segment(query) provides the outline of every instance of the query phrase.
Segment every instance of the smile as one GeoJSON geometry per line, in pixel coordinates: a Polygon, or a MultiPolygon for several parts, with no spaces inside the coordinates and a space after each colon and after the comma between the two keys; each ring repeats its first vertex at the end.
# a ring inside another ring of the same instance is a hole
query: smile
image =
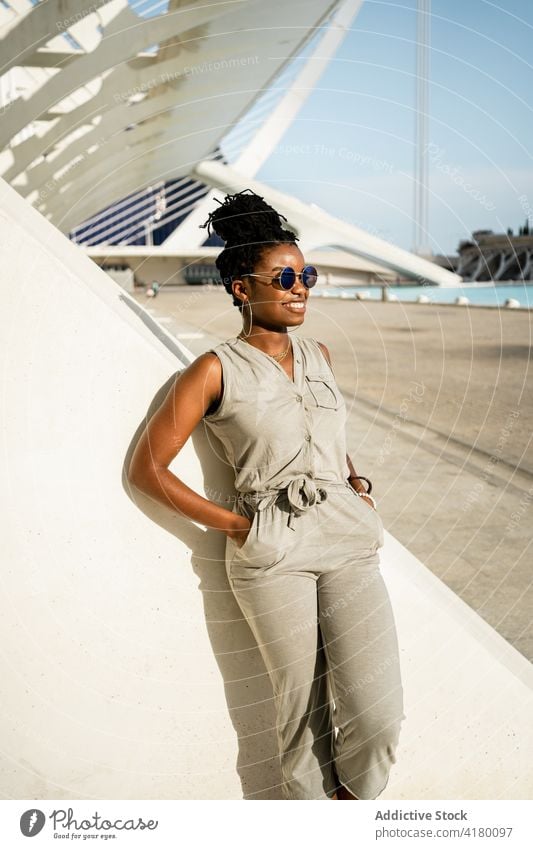
{"type": "Polygon", "coordinates": [[[289,303],[284,303],[283,306],[288,309],[295,311],[305,311],[305,303],[303,302],[287,302],[289,303]]]}

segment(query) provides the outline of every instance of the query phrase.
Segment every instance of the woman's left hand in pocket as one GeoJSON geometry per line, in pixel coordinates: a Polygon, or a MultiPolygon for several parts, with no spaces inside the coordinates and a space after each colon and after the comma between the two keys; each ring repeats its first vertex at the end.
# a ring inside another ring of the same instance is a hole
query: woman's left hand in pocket
{"type": "Polygon", "coordinates": [[[368,504],[371,508],[375,510],[376,509],[373,504],[372,501],[365,496],[363,495],[362,495],[358,497],[360,497],[364,500],[366,504],[368,504]]]}

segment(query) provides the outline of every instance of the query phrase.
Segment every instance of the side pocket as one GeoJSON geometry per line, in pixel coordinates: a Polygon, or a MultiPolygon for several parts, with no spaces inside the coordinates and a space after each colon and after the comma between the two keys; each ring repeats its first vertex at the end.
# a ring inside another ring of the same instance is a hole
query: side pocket
{"type": "Polygon", "coordinates": [[[251,542],[253,542],[253,538],[256,534],[257,530],[258,516],[259,511],[256,509],[253,514],[252,523],[251,525],[244,543],[240,547],[236,545],[236,551],[240,552],[245,551],[251,542]]]}
{"type": "Polygon", "coordinates": [[[235,550],[228,567],[232,579],[243,578],[248,579],[281,562],[286,556],[286,550],[284,530],[286,517],[274,504],[267,508],[256,509],[248,535],[244,543],[240,548],[235,545],[235,550]]]}
{"type": "Polygon", "coordinates": [[[356,493],[350,485],[350,489],[354,498],[358,505],[359,510],[363,520],[367,526],[374,528],[375,537],[378,543],[378,547],[382,547],[384,544],[384,526],[378,511],[375,509],[356,493]]]}

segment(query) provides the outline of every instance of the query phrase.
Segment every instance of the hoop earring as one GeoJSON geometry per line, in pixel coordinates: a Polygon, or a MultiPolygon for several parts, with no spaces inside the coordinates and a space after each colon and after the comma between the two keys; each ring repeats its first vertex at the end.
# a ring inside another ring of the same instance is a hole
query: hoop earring
{"type": "Polygon", "coordinates": [[[250,329],[248,333],[246,335],[243,331],[243,334],[244,338],[248,338],[251,334],[252,324],[253,318],[251,305],[250,301],[247,301],[248,306],[250,311],[250,329]]]}

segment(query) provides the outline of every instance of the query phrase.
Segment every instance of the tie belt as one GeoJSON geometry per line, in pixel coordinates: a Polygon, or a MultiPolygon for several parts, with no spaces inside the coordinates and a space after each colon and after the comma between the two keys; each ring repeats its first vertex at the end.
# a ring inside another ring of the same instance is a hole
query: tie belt
{"type": "Polygon", "coordinates": [[[272,505],[279,497],[280,493],[286,492],[290,508],[289,518],[287,523],[290,528],[294,530],[294,518],[304,513],[309,509],[327,499],[328,489],[343,489],[350,486],[347,480],[341,481],[322,480],[318,478],[313,478],[306,475],[301,475],[286,480],[271,488],[259,491],[239,491],[237,498],[237,503],[240,507],[243,501],[254,504],[257,510],[262,510],[272,505]]]}

